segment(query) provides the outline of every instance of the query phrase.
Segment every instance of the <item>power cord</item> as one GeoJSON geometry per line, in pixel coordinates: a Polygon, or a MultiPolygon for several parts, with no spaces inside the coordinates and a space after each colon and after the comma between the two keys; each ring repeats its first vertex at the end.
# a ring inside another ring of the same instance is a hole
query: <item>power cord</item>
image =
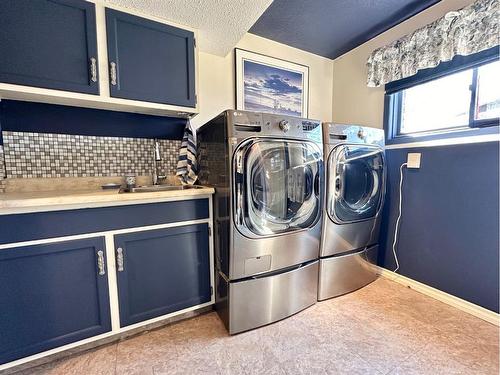
{"type": "Polygon", "coordinates": [[[400,222],[402,214],[402,197],[403,175],[403,168],[408,165],[406,162],[400,165],[400,171],[399,194],[399,205],[398,216],[396,222],[393,242],[392,249],[396,265],[396,269],[392,272],[397,272],[400,266],[396,250],[399,230],[400,222]]]}

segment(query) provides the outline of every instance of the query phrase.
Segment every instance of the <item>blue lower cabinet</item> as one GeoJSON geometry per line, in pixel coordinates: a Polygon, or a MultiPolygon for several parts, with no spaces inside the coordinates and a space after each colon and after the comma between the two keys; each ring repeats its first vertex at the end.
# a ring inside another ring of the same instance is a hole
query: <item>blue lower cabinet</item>
{"type": "Polygon", "coordinates": [[[0,363],[4,363],[110,331],[111,327],[104,237],[93,238],[5,249],[0,250],[0,363]]]}
{"type": "Polygon", "coordinates": [[[191,225],[130,233],[115,236],[115,252],[117,264],[117,275],[121,326],[126,326],[210,301],[211,295],[209,245],[208,224],[191,225]]]}

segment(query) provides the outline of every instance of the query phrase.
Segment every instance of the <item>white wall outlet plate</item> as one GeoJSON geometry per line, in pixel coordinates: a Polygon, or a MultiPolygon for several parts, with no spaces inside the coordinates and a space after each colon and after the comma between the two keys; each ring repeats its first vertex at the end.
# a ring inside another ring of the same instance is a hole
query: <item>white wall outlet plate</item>
{"type": "Polygon", "coordinates": [[[408,153],[407,158],[407,168],[416,168],[416,169],[420,168],[421,160],[421,153],[408,153]]]}

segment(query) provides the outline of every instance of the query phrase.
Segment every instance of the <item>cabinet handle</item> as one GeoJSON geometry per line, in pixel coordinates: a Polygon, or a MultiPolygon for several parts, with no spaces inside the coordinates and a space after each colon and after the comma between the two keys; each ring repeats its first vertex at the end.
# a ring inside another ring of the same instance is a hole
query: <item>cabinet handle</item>
{"type": "Polygon", "coordinates": [[[110,62],[110,75],[111,85],[116,86],[117,82],[117,72],[116,63],[114,62],[110,62]]]}
{"type": "Polygon", "coordinates": [[[90,57],[90,69],[91,81],[93,82],[97,82],[97,62],[96,58],[92,57],[91,59],[90,57]]]}
{"type": "Polygon", "coordinates": [[[123,250],[120,246],[116,251],[116,255],[117,269],[118,272],[123,272],[124,270],[124,259],[123,250]]]}
{"type": "Polygon", "coordinates": [[[104,255],[104,252],[101,250],[100,249],[97,253],[97,263],[99,275],[105,275],[104,255]]]}

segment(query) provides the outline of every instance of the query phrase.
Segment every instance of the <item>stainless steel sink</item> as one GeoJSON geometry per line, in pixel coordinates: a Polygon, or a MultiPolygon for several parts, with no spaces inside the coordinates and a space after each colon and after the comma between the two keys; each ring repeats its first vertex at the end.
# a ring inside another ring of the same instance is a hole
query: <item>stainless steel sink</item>
{"type": "Polygon", "coordinates": [[[176,191],[194,189],[198,189],[203,188],[203,186],[195,185],[185,185],[181,186],[171,185],[151,185],[147,186],[140,186],[130,189],[129,192],[134,193],[146,192],[169,191],[176,191]]]}

